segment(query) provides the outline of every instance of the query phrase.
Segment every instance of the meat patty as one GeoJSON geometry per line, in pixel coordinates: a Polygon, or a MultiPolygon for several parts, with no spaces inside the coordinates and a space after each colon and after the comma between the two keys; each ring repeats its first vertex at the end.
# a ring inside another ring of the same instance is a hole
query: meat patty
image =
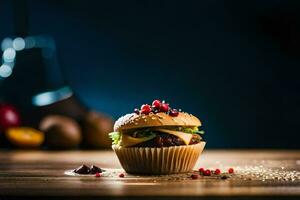
{"type": "MultiPolygon", "coordinates": [[[[173,135],[162,133],[158,133],[155,138],[152,139],[142,143],[136,145],[135,147],[163,147],[178,146],[185,145],[184,141],[179,138],[179,137],[173,135]]],[[[196,134],[193,134],[193,137],[190,143],[191,144],[196,144],[200,142],[200,138],[198,139],[196,134]]]]}

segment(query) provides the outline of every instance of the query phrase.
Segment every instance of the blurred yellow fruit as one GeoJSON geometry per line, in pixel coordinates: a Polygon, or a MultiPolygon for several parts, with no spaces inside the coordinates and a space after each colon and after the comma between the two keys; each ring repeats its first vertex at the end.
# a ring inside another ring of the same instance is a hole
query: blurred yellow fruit
{"type": "Polygon", "coordinates": [[[41,132],[33,128],[29,127],[13,127],[15,128],[10,128],[6,130],[5,134],[8,140],[14,145],[21,148],[35,148],[40,146],[43,142],[45,137],[43,132],[41,132]]]}

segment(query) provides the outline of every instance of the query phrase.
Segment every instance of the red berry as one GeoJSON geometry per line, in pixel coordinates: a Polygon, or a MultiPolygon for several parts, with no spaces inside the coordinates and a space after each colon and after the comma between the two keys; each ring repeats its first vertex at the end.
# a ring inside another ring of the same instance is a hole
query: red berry
{"type": "Polygon", "coordinates": [[[208,169],[204,171],[203,174],[205,176],[210,176],[211,175],[211,171],[208,169]]]}
{"type": "Polygon", "coordinates": [[[125,177],[124,173],[123,173],[119,174],[120,179],[121,178],[124,178],[125,177]]]}
{"type": "Polygon", "coordinates": [[[147,104],[143,104],[141,107],[141,114],[146,114],[146,115],[150,113],[151,111],[151,107],[147,104]]]}
{"type": "Polygon", "coordinates": [[[232,174],[233,172],[234,174],[234,169],[233,168],[229,168],[228,171],[228,173],[232,174]]]}
{"type": "Polygon", "coordinates": [[[198,175],[196,174],[192,174],[191,177],[193,179],[198,179],[198,175]]]}
{"type": "Polygon", "coordinates": [[[158,100],[154,100],[152,103],[152,107],[155,109],[159,109],[161,105],[161,102],[158,100]]]}
{"type": "Polygon", "coordinates": [[[96,177],[101,177],[101,174],[100,173],[96,173],[95,176],[96,177]]]}
{"type": "Polygon", "coordinates": [[[216,169],[214,172],[214,174],[218,175],[222,172],[221,171],[220,169],[216,169]]]}
{"type": "Polygon", "coordinates": [[[162,103],[160,107],[160,112],[168,112],[169,108],[169,105],[165,103],[162,103]]]}
{"type": "Polygon", "coordinates": [[[176,109],[172,109],[169,114],[169,115],[173,117],[177,117],[179,114],[179,113],[176,109]]]}
{"type": "Polygon", "coordinates": [[[199,168],[198,172],[199,171],[201,173],[205,172],[204,171],[204,168],[199,168]]]}

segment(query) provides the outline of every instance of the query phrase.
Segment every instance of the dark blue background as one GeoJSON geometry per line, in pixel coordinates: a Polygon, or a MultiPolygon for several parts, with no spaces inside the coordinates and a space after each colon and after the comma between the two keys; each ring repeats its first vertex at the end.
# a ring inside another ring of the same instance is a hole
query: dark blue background
{"type": "MultiPolygon", "coordinates": [[[[296,1],[185,1],[178,2],[170,1],[42,1],[28,1],[29,35],[46,34],[50,35],[55,39],[59,52],[60,63],[66,79],[83,102],[92,108],[112,115],[115,119],[121,115],[130,112],[136,107],[144,103],[150,103],[154,99],[165,99],[173,106],[194,114],[202,119],[209,147],[299,148],[299,132],[298,128],[299,110],[299,18],[298,13],[300,6],[296,1]]],[[[0,39],[14,34],[12,1],[5,0],[0,2],[0,39]]]]}

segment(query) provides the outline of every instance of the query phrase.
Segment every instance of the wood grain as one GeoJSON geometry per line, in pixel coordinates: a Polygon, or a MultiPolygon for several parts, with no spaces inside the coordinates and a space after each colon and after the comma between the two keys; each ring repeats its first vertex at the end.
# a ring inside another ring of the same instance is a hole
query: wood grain
{"type": "MultiPolygon", "coordinates": [[[[195,180],[169,180],[161,179],[158,180],[148,176],[131,176],[129,175],[124,178],[114,177],[103,177],[99,178],[91,177],[80,177],[68,176],[64,174],[65,170],[74,168],[84,163],[88,165],[95,164],[103,168],[121,168],[116,157],[112,151],[64,151],[66,152],[18,151],[8,152],[2,151],[0,154],[0,197],[7,198],[11,197],[16,198],[32,198],[41,196],[46,197],[82,198],[113,197],[119,198],[124,197],[218,197],[236,197],[259,198],[276,196],[283,197],[300,198],[300,185],[299,181],[293,181],[281,182],[228,179],[224,180],[208,177],[195,180]]],[[[203,166],[209,168],[213,168],[221,166],[233,166],[255,165],[259,163],[271,168],[276,168],[283,166],[292,170],[300,171],[300,151],[292,151],[238,150],[234,151],[226,150],[206,150],[199,160],[196,167],[203,166]]]]}

